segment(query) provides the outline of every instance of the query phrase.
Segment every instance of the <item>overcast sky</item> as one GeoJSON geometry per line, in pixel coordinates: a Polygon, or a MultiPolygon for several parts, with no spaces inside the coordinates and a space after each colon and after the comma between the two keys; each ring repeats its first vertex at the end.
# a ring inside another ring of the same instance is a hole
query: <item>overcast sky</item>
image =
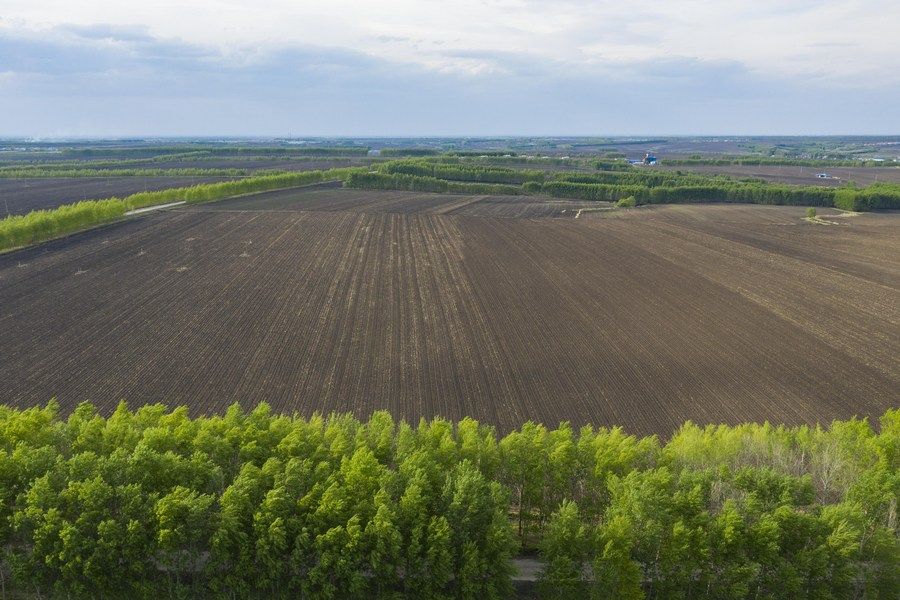
{"type": "Polygon", "coordinates": [[[536,135],[900,133],[900,2],[875,0],[668,0],[634,2],[621,0],[400,0],[396,1],[210,0],[0,0],[0,135],[61,136],[182,135],[536,135]]]}

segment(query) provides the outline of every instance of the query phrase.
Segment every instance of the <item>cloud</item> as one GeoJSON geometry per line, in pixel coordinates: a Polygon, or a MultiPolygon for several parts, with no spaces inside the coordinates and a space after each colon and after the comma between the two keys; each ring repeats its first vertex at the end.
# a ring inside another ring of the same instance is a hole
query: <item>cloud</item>
{"type": "MultiPolygon", "coordinates": [[[[161,25],[136,8],[129,23],[110,6],[107,21],[95,21],[89,5],[79,20],[38,27],[24,16],[0,20],[0,134],[81,135],[213,134],[412,135],[766,133],[885,133],[884,128],[900,121],[900,85],[895,76],[849,78],[832,61],[815,67],[817,53],[855,53],[860,49],[845,35],[801,41],[756,60],[735,57],[742,52],[704,50],[667,31],[679,31],[685,19],[669,6],[625,10],[620,3],[507,1],[470,4],[472,27],[464,29],[455,4],[442,13],[383,14],[373,20],[338,18],[330,4],[310,23],[298,24],[294,4],[274,2],[271,12],[250,17],[242,4],[192,3],[184,19],[195,24],[198,13],[211,18],[205,34],[187,35],[170,25],[161,25]],[[774,56],[790,56],[790,68],[759,68],[774,56]],[[245,32],[231,32],[231,19],[247,18],[245,32]],[[203,7],[220,8],[225,16],[211,16],[203,7]],[[218,44],[206,39],[210,30],[219,34],[218,44]],[[497,26],[500,13],[512,15],[497,26]]],[[[740,14],[752,28],[785,11],[761,0],[759,6],[740,14]]],[[[700,1],[680,3],[714,13],[699,25],[707,28],[721,9],[700,1]]],[[[873,70],[892,65],[895,58],[885,55],[867,61],[873,70]]],[[[800,3],[790,13],[808,18],[812,4],[800,3]]]]}

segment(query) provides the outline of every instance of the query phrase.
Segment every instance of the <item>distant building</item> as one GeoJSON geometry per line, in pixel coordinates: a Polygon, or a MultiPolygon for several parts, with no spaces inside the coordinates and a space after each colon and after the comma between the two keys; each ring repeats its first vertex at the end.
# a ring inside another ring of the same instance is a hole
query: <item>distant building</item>
{"type": "Polygon", "coordinates": [[[649,152],[645,153],[642,163],[646,165],[656,165],[658,161],[656,156],[649,152]]]}

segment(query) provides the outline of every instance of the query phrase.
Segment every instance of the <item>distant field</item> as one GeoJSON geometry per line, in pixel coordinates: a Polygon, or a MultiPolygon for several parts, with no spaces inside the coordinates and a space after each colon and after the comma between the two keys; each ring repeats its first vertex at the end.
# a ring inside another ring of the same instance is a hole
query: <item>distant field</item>
{"type": "Polygon", "coordinates": [[[196,210],[209,211],[242,211],[246,210],[263,211],[309,211],[377,213],[410,213],[443,214],[524,218],[551,217],[573,217],[579,209],[609,207],[609,203],[602,202],[551,198],[539,196],[516,196],[443,194],[397,191],[342,189],[339,183],[334,182],[300,190],[279,190],[192,207],[196,210]]]}
{"type": "MultiPolygon", "coordinates": [[[[219,158],[181,159],[148,162],[139,166],[148,168],[173,169],[189,168],[202,169],[233,169],[302,171],[368,164],[371,160],[363,157],[359,158],[326,158],[304,159],[284,159],[261,157],[240,157],[232,158],[219,158]]],[[[104,168],[118,168],[113,165],[104,168]]]]}
{"type": "Polygon", "coordinates": [[[667,166],[664,162],[651,169],[725,175],[736,177],[753,177],[777,183],[803,185],[842,186],[851,181],[861,185],[869,185],[876,182],[885,182],[900,183],[900,168],[835,167],[831,168],[764,165],[711,165],[667,166]],[[825,179],[815,176],[822,172],[827,173],[832,177],[825,179]]]}
{"type": "Polygon", "coordinates": [[[687,418],[699,422],[775,421],[796,424],[880,413],[897,404],[900,385],[900,263],[900,213],[827,218],[836,226],[803,221],[804,208],[729,205],[665,206],[571,217],[574,206],[534,197],[457,196],[327,189],[269,194],[154,214],[0,257],[0,401],[14,405],[42,404],[55,395],[66,410],[87,399],[109,412],[119,400],[190,405],[195,413],[221,412],[229,403],[269,401],[277,412],[353,411],[363,416],[381,407],[409,420],[438,415],[475,418],[507,430],[528,420],[621,425],[631,432],[668,434],[687,418]]]}
{"type": "Polygon", "coordinates": [[[33,210],[54,208],[63,204],[84,200],[124,196],[141,191],[156,190],[233,179],[226,177],[191,177],[179,176],[169,177],[165,177],[48,178],[0,179],[0,215],[13,214],[24,214],[33,210]]]}

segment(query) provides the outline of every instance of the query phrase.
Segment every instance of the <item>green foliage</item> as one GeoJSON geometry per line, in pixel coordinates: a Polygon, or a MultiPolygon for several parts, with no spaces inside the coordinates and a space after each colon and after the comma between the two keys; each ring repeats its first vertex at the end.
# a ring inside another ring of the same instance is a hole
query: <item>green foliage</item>
{"type": "Polygon", "coordinates": [[[815,219],[817,215],[815,207],[808,207],[806,211],[806,215],[808,219],[815,219]]]}
{"type": "Polygon", "coordinates": [[[392,161],[380,164],[378,168],[380,172],[392,174],[403,174],[421,177],[429,177],[448,180],[518,185],[528,182],[540,182],[544,180],[545,176],[544,172],[539,170],[519,170],[496,167],[487,167],[475,165],[457,166],[423,160],[408,160],[406,161],[392,161]]]}
{"type": "Polygon", "coordinates": [[[110,221],[123,216],[128,206],[122,201],[117,199],[103,200],[84,201],[61,206],[55,209],[34,211],[24,215],[13,215],[0,220],[0,250],[27,245],[63,234],[110,221]]]}
{"type": "Polygon", "coordinates": [[[879,161],[856,159],[839,159],[793,158],[781,156],[718,156],[702,157],[698,155],[693,155],[687,158],[665,158],[664,163],[668,165],[762,165],[785,166],[834,167],[893,167],[897,164],[886,161],[879,161]]]}
{"type": "Polygon", "coordinates": [[[520,194],[524,191],[519,186],[484,183],[449,181],[428,176],[419,176],[400,173],[362,172],[357,171],[350,174],[344,182],[345,187],[365,189],[383,189],[446,193],[489,194],[520,194]]]}
{"type": "Polygon", "coordinates": [[[80,147],[63,149],[61,153],[64,156],[78,158],[105,157],[153,157],[174,159],[182,157],[186,154],[197,155],[202,153],[208,156],[224,156],[247,155],[266,156],[281,155],[304,156],[366,156],[370,148],[361,146],[242,146],[187,143],[175,146],[112,147],[80,147]]]}
{"type": "Polygon", "coordinates": [[[900,209],[900,184],[876,183],[862,189],[842,188],[835,192],[834,201],[834,206],[843,210],[854,211],[868,211],[882,209],[900,209]]]}
{"type": "Polygon", "coordinates": [[[636,206],[636,200],[633,195],[625,198],[619,199],[616,203],[618,207],[623,208],[632,208],[636,206]]]}
{"type": "Polygon", "coordinates": [[[123,199],[130,209],[178,201],[185,201],[189,203],[207,202],[239,195],[299,186],[333,180],[342,180],[354,173],[365,172],[365,168],[355,167],[259,175],[242,179],[148,192],[139,192],[123,199]]]}
{"type": "Polygon", "coordinates": [[[545,194],[556,197],[615,202],[625,197],[634,197],[639,204],[648,203],[651,189],[640,185],[619,184],[585,183],[566,181],[551,181],[544,184],[541,191],[545,194]]]}
{"type": "Polygon", "coordinates": [[[386,157],[420,156],[434,156],[439,154],[439,151],[435,149],[425,148],[385,148],[380,150],[380,155],[386,157]]]}
{"type": "Polygon", "coordinates": [[[683,425],[664,446],[654,437],[631,437],[618,428],[574,430],[566,423],[552,430],[532,422],[500,438],[493,429],[468,419],[455,424],[438,418],[411,426],[379,411],[363,423],[348,415],[277,416],[263,403],[247,414],[236,405],[220,416],[190,418],[185,410],[153,405],[130,411],[123,403],[106,418],[85,403],[63,419],[53,403],[43,409],[0,408],[0,572],[10,593],[74,597],[169,596],[364,598],[509,598],[512,555],[520,545],[539,550],[544,566],[540,585],[546,598],[893,598],[900,582],[897,501],[900,490],[900,411],[887,411],[877,434],[865,420],[834,422],[831,427],[709,426],[683,425]]]}
{"type": "Polygon", "coordinates": [[[95,168],[59,168],[47,165],[35,165],[26,167],[0,167],[0,178],[46,178],[50,177],[63,178],[76,178],[133,177],[149,177],[186,176],[209,177],[213,176],[234,177],[250,175],[251,170],[228,168],[224,169],[176,168],[169,169],[133,168],[128,169],[120,168],[99,169],[95,168]]]}
{"type": "Polygon", "coordinates": [[[589,200],[615,201],[632,195],[638,204],[647,204],[725,202],[776,205],[836,206],[846,210],[874,210],[900,207],[900,186],[893,184],[877,184],[858,190],[847,188],[838,189],[810,186],[791,186],[752,181],[741,181],[718,178],[709,178],[701,182],[695,178],[666,179],[651,176],[649,185],[640,184],[640,177],[628,173],[626,177],[607,178],[612,181],[634,181],[638,183],[583,183],[593,177],[572,175],[542,184],[541,192],[556,197],[575,198],[589,200]]]}
{"type": "Polygon", "coordinates": [[[366,170],[358,167],[261,175],[235,180],[147,192],[140,192],[121,199],[113,198],[106,200],[85,201],[61,206],[54,209],[34,211],[25,215],[13,215],[0,220],[0,250],[32,244],[78,230],[105,223],[121,217],[129,210],[172,202],[184,201],[190,203],[212,201],[239,195],[292,187],[332,180],[344,179],[354,173],[366,170]]]}

